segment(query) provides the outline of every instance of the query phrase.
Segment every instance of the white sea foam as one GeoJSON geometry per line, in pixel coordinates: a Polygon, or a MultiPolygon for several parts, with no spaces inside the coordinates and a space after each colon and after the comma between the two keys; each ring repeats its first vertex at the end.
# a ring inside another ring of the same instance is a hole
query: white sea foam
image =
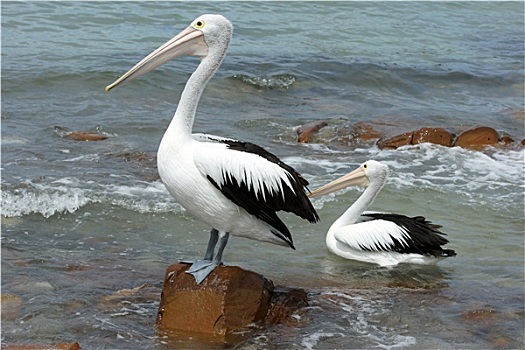
{"type": "Polygon", "coordinates": [[[15,136],[3,136],[1,139],[1,143],[2,147],[11,146],[11,145],[16,146],[28,144],[30,142],[26,139],[21,137],[15,136]]]}
{"type": "Polygon", "coordinates": [[[9,217],[18,217],[31,214],[40,214],[47,218],[58,213],[75,212],[87,204],[104,203],[143,213],[151,212],[156,213],[174,211],[183,211],[182,207],[175,202],[165,188],[163,184],[157,181],[152,183],[137,182],[133,185],[103,185],[90,182],[83,182],[75,178],[63,178],[46,184],[42,183],[34,183],[30,181],[25,181],[22,188],[8,189],[2,189],[2,216],[9,217]]]}
{"type": "MultiPolygon", "coordinates": [[[[516,151],[496,151],[491,154],[457,148],[449,148],[426,144],[414,146],[408,146],[395,150],[380,150],[376,147],[356,149],[352,152],[334,152],[328,157],[323,153],[306,157],[294,156],[285,158],[284,161],[300,170],[310,183],[310,188],[313,189],[349,172],[368,159],[376,159],[389,165],[392,171],[386,186],[391,190],[432,190],[454,198],[458,198],[466,204],[475,203],[484,203],[499,209],[517,205],[523,205],[524,173],[524,150],[516,151]]],[[[57,213],[74,212],[91,203],[106,203],[141,213],[157,213],[184,210],[176,203],[160,181],[150,182],[137,181],[122,175],[116,176],[110,178],[124,177],[102,185],[94,181],[71,177],[60,178],[49,183],[30,181],[18,183],[4,183],[2,190],[2,215],[6,217],[17,217],[34,213],[39,213],[47,218],[57,213]]],[[[339,193],[315,199],[314,204],[318,210],[345,191],[362,191],[362,189],[351,188],[339,193]]],[[[92,161],[96,158],[91,155],[82,156],[83,160],[92,161]]]]}
{"type": "Polygon", "coordinates": [[[8,217],[16,217],[26,215],[33,213],[39,213],[47,218],[58,212],[74,212],[89,202],[89,199],[84,195],[83,190],[76,188],[59,187],[55,187],[53,191],[49,191],[41,192],[36,189],[23,188],[12,191],[6,190],[2,191],[2,215],[8,217]]]}
{"type": "Polygon", "coordinates": [[[97,154],[85,154],[87,155],[82,155],[80,156],[67,159],[64,159],[63,162],[78,162],[82,161],[91,162],[96,162],[100,160],[100,156],[97,154]]]}
{"type": "Polygon", "coordinates": [[[337,337],[344,337],[344,333],[337,333],[325,332],[321,330],[312,334],[310,334],[304,337],[301,341],[301,345],[306,349],[311,350],[315,349],[320,340],[328,338],[337,337]]]}
{"type": "MultiPolygon", "coordinates": [[[[319,159],[314,155],[306,159],[299,157],[291,157],[287,159],[296,168],[308,168],[310,172],[322,173],[309,180],[313,189],[349,172],[368,159],[378,160],[389,165],[391,172],[387,183],[388,187],[403,191],[413,189],[431,190],[457,197],[461,197],[466,203],[478,202],[481,196],[491,205],[498,207],[505,207],[522,201],[522,195],[525,183],[524,178],[524,164],[525,151],[500,150],[486,153],[455,147],[451,148],[428,144],[422,144],[413,146],[405,146],[395,150],[381,150],[375,147],[331,154],[330,158],[319,159]]],[[[316,208],[322,207],[325,202],[332,200],[336,196],[327,196],[322,199],[316,199],[316,208]]]]}

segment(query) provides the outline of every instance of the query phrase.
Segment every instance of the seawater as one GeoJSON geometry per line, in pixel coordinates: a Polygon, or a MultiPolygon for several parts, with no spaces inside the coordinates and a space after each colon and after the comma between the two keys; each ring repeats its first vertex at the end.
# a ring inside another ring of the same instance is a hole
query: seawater
{"type": "Polygon", "coordinates": [[[232,239],[225,253],[225,264],[238,265],[265,275],[277,284],[304,288],[309,292],[310,306],[295,316],[297,324],[252,332],[237,348],[305,349],[348,348],[420,349],[425,348],[523,348],[524,310],[524,168],[524,151],[520,145],[476,151],[423,144],[382,151],[372,143],[352,143],[345,137],[352,124],[360,120],[385,129],[406,130],[421,126],[444,126],[458,131],[474,125],[487,125],[509,134],[519,142],[524,138],[524,3],[518,2],[302,2],[139,2],[2,2],[2,294],[17,297],[21,305],[2,319],[2,343],[51,343],[75,341],[89,349],[202,348],[203,344],[170,340],[155,332],[154,324],[165,267],[176,260],[200,257],[205,251],[209,228],[188,214],[168,194],[156,174],[155,153],[185,82],[199,61],[184,57],[106,95],[103,88],[202,13],[222,13],[234,23],[234,35],[226,59],[203,95],[193,130],[251,141],[263,146],[300,171],[314,188],[348,172],[369,158],[389,164],[392,175],[371,209],[425,216],[442,227],[458,256],[433,266],[404,265],[390,270],[334,257],[324,247],[324,235],[331,224],[363,191],[354,187],[314,201],[322,221],[314,226],[287,214],[281,215],[292,231],[297,251],[243,239],[232,239]],[[312,144],[296,144],[296,126],[321,119],[329,122],[312,144]],[[109,139],[98,142],[76,142],[60,137],[68,129],[105,133],[109,139]],[[117,291],[139,287],[135,293],[124,296],[117,291]]]}

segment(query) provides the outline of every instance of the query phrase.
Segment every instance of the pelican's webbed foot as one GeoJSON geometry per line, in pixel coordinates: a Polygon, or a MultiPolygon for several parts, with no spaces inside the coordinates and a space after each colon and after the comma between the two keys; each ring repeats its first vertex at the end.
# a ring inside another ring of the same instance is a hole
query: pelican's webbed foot
{"type": "Polygon", "coordinates": [[[215,260],[211,261],[199,260],[192,265],[186,272],[194,276],[197,283],[198,284],[205,280],[208,275],[218,266],[222,264],[222,262],[216,262],[215,260]]]}
{"type": "Polygon", "coordinates": [[[197,284],[199,284],[218,266],[222,264],[222,255],[226,245],[229,237],[229,233],[225,232],[219,232],[213,228],[211,235],[207,251],[204,260],[198,260],[192,263],[192,266],[185,272],[194,275],[197,284]],[[212,258],[215,245],[216,245],[217,241],[219,242],[217,254],[212,258]]]}
{"type": "Polygon", "coordinates": [[[212,264],[212,260],[198,260],[196,261],[187,262],[191,264],[191,265],[186,272],[188,273],[192,273],[207,267],[211,265],[212,264]]]}

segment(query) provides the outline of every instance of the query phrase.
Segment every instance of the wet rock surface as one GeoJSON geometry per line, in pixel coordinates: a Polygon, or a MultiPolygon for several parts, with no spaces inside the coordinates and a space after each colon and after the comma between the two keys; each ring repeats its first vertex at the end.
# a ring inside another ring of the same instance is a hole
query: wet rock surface
{"type": "Polygon", "coordinates": [[[81,348],[77,341],[72,343],[50,344],[16,344],[2,345],[2,349],[9,350],[80,350],[81,348]]]}
{"type": "Polygon", "coordinates": [[[209,341],[227,342],[237,335],[256,326],[267,326],[275,324],[290,322],[294,319],[290,316],[299,309],[309,305],[305,290],[280,287],[274,287],[273,282],[258,274],[235,266],[221,266],[214,270],[200,285],[196,284],[194,277],[186,272],[190,265],[181,263],[171,264],[167,269],[157,317],[157,325],[160,331],[168,332],[173,337],[190,335],[194,338],[209,341]]]}
{"type": "Polygon", "coordinates": [[[357,122],[352,125],[351,132],[352,136],[355,138],[366,140],[374,139],[378,139],[381,138],[381,133],[374,128],[374,126],[368,123],[361,122],[357,122]]]}
{"type": "Polygon", "coordinates": [[[380,139],[377,144],[379,148],[390,149],[394,149],[402,146],[409,145],[412,143],[413,134],[415,134],[412,132],[407,132],[402,134],[391,137],[384,139],[380,139]]]}
{"type": "Polygon", "coordinates": [[[470,310],[466,310],[462,312],[461,317],[463,321],[471,322],[482,325],[489,325],[498,322],[500,315],[495,309],[488,307],[485,308],[481,308],[470,310]]]}
{"type": "Polygon", "coordinates": [[[19,317],[22,304],[23,300],[20,296],[11,294],[0,294],[1,308],[1,317],[2,321],[10,320],[14,320],[19,317]]]}
{"type": "Polygon", "coordinates": [[[110,134],[103,132],[99,127],[94,131],[89,131],[71,130],[65,127],[59,126],[54,126],[54,133],[60,137],[66,139],[77,141],[100,141],[105,140],[109,138],[110,134]]]}
{"type": "Polygon", "coordinates": [[[286,324],[288,325],[296,323],[296,319],[293,317],[293,313],[308,306],[308,296],[306,291],[302,289],[277,286],[274,290],[271,297],[270,304],[267,315],[266,316],[265,323],[270,325],[277,324],[286,324]]]}
{"type": "Polygon", "coordinates": [[[466,130],[459,134],[454,143],[454,146],[473,149],[479,149],[489,145],[493,145],[497,143],[499,139],[499,133],[494,129],[489,127],[483,126],[479,126],[466,130]]]}
{"type": "Polygon", "coordinates": [[[269,300],[274,287],[272,282],[257,274],[232,266],[220,266],[199,285],[195,281],[194,277],[186,272],[190,265],[186,264],[174,264],[169,267],[166,276],[157,318],[157,324],[160,328],[183,331],[219,335],[224,335],[236,331],[249,324],[263,320],[268,310],[269,300]]]}
{"type": "MultiPolygon", "coordinates": [[[[504,131],[498,132],[493,128],[486,126],[480,126],[464,128],[458,128],[461,130],[452,130],[442,127],[422,127],[416,130],[401,131],[399,126],[387,124],[378,127],[371,124],[359,121],[354,123],[351,127],[335,127],[330,130],[319,135],[319,142],[326,142],[330,143],[335,141],[348,146],[349,144],[362,143],[371,140],[378,139],[377,146],[382,149],[394,149],[408,145],[415,145],[423,143],[431,143],[447,147],[451,147],[455,146],[479,151],[484,150],[487,146],[502,147],[512,147],[515,145],[525,146],[525,139],[520,142],[516,142],[514,137],[504,131]]],[[[312,135],[320,130],[320,122],[312,122],[304,125],[298,128],[297,132],[299,136],[298,142],[308,143],[312,141],[312,135]]]]}
{"type": "Polygon", "coordinates": [[[108,136],[100,134],[93,133],[80,131],[71,131],[73,132],[64,133],[63,138],[76,141],[98,141],[105,140],[109,137],[108,136]]]}
{"type": "Polygon", "coordinates": [[[315,121],[303,125],[296,130],[298,137],[297,142],[302,143],[307,143],[311,142],[313,135],[319,131],[322,128],[328,125],[325,121],[315,121]]]}
{"type": "Polygon", "coordinates": [[[418,144],[427,142],[449,147],[452,146],[453,137],[452,133],[448,131],[443,128],[433,127],[432,128],[428,127],[423,127],[414,132],[412,139],[412,144],[418,144]]]}

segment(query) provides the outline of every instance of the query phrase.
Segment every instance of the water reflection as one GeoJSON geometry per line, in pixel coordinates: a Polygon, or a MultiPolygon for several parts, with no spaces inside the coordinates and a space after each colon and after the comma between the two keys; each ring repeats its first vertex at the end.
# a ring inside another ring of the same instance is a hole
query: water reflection
{"type": "Polygon", "coordinates": [[[375,265],[362,262],[346,260],[335,256],[329,256],[321,261],[321,268],[324,274],[324,278],[338,285],[342,284],[352,288],[367,288],[374,289],[386,287],[397,288],[420,289],[430,289],[447,287],[447,281],[450,277],[450,271],[437,265],[424,265],[402,264],[392,267],[380,267],[375,265]]]}

